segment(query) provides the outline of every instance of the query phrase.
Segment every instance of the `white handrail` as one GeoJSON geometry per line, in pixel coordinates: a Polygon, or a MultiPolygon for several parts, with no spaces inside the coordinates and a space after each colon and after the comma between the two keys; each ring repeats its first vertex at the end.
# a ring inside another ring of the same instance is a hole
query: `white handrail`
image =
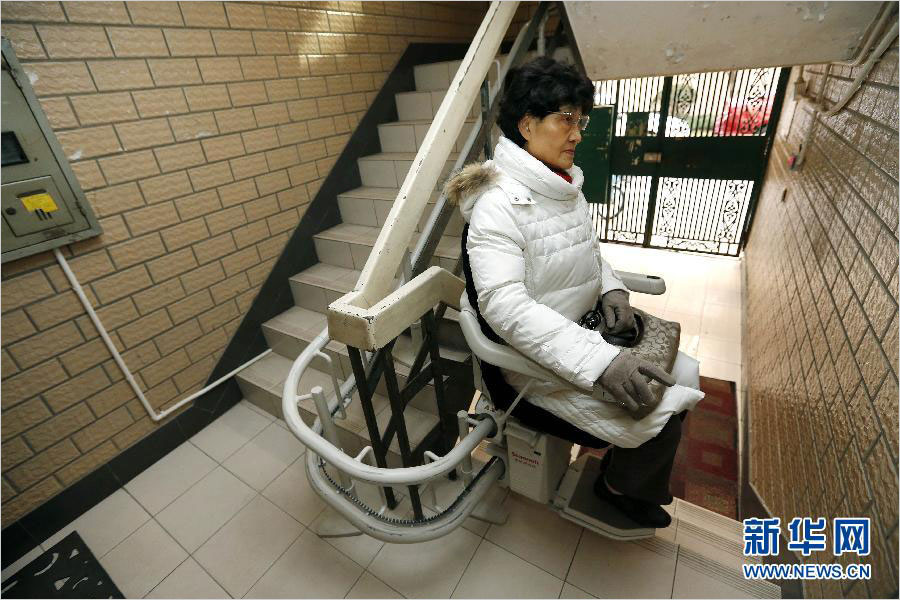
{"type": "Polygon", "coordinates": [[[413,161],[357,282],[354,290],[332,302],[328,308],[329,329],[333,338],[355,348],[372,349],[381,347],[409,325],[398,323],[417,310],[419,315],[440,301],[453,306],[464,284],[458,277],[440,269],[430,272],[426,271],[405,284],[400,292],[389,293],[395,275],[407,251],[408,245],[476,95],[490,68],[518,6],[518,2],[493,0],[462,61],[413,161]]]}
{"type": "Polygon", "coordinates": [[[503,2],[493,0],[459,67],[407,174],[360,276],[356,289],[370,307],[389,294],[392,281],[426,202],[455,143],[457,136],[498,49],[518,7],[518,1],[503,2]]]}

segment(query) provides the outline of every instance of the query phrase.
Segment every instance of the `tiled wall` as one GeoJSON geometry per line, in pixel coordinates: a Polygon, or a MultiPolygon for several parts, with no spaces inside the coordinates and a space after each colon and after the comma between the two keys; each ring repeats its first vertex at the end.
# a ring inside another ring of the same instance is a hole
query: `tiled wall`
{"type": "MultiPolygon", "coordinates": [[[[177,2],[3,2],[2,35],[10,39],[103,229],[102,236],[63,248],[63,253],[152,405],[161,410],[203,385],[297,223],[401,52],[413,41],[465,41],[472,38],[484,12],[486,3],[342,2],[261,3],[177,2]]],[[[152,431],[155,427],[119,371],[50,252],[4,264],[2,280],[2,522],[10,523],[152,431]]]]}
{"type": "MultiPolygon", "coordinates": [[[[794,104],[790,86],[746,255],[747,273],[745,337],[749,354],[750,480],[771,512],[781,518],[784,533],[791,518],[855,516],[872,517],[872,555],[855,561],[874,565],[871,582],[806,581],[807,597],[897,597],[898,527],[898,56],[896,40],[848,106],[836,116],[822,118],[815,127],[803,168],[792,172],[786,166],[787,154],[797,150],[812,122],[806,108],[794,104]]],[[[834,67],[824,95],[832,105],[860,71],[858,67],[834,67]]],[[[826,66],[813,64],[804,70],[811,89],[817,91],[826,66]]],[[[814,554],[803,561],[828,564],[837,560],[829,551],[814,554]]],[[[852,554],[838,560],[853,563],[852,554]]]]}

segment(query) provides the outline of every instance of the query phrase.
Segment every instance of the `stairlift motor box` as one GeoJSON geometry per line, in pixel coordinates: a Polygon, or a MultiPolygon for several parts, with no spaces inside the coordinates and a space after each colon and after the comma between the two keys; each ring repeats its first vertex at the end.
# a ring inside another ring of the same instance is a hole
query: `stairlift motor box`
{"type": "Polygon", "coordinates": [[[511,419],[507,423],[505,431],[508,451],[509,481],[510,489],[537,502],[547,504],[552,500],[556,493],[557,488],[569,465],[570,455],[573,444],[559,438],[530,429],[511,419]]]}

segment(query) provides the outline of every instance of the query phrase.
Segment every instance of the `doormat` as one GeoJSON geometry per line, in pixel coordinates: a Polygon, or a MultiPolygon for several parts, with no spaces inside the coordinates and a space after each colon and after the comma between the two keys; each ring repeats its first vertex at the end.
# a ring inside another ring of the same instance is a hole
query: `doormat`
{"type": "Polygon", "coordinates": [[[6,598],[125,598],[75,530],[59,542],[29,563],[2,583],[1,595],[6,598]]]}
{"type": "Polygon", "coordinates": [[[706,395],[688,415],[683,424],[681,440],[674,464],[670,488],[673,495],[733,519],[737,519],[738,473],[738,451],[737,446],[738,428],[735,383],[704,377],[700,377],[700,388],[706,395]]]}

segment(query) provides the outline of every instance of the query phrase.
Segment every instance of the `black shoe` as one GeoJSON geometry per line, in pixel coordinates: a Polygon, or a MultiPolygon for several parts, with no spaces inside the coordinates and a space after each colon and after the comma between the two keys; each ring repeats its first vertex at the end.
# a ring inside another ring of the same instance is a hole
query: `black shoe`
{"type": "Polygon", "coordinates": [[[593,486],[594,492],[597,496],[615,507],[636,523],[647,527],[662,528],[668,527],[671,523],[671,517],[661,506],[629,497],[623,494],[613,494],[606,485],[604,473],[602,472],[593,486]]]}

